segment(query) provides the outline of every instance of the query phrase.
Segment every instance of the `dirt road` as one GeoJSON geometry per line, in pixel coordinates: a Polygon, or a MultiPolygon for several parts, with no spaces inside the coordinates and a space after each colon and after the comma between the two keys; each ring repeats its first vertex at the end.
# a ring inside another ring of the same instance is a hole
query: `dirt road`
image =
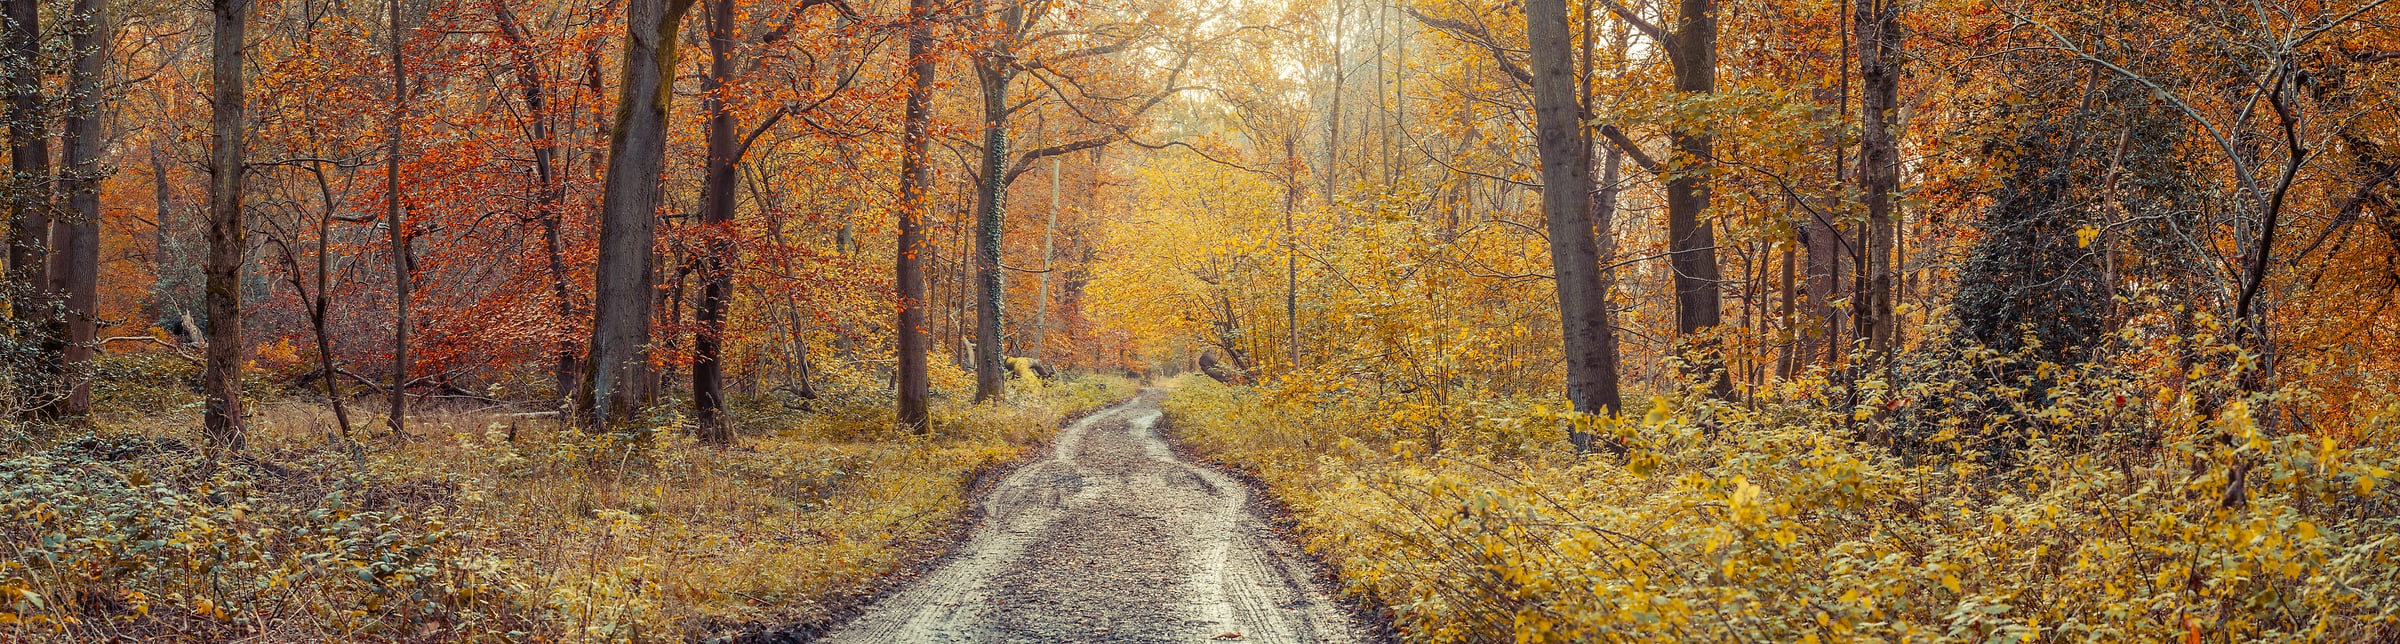
{"type": "Polygon", "coordinates": [[[1178,460],[1155,430],[1163,392],[1148,390],[1132,400],[1076,422],[1059,434],[1050,458],[1024,466],[998,484],[984,502],[985,519],[966,544],[926,576],[870,607],[860,618],[824,641],[837,643],[900,642],[1358,642],[1352,621],[1311,580],[1312,566],[1253,513],[1246,487],[1222,473],[1178,460]]]}

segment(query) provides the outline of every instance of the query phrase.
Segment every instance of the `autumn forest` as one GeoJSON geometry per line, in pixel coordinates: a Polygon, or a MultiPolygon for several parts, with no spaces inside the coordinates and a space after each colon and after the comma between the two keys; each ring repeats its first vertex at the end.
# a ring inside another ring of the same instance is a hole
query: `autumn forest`
{"type": "Polygon", "coordinates": [[[2400,641],[2400,76],[2400,1],[2359,0],[0,0],[0,126],[7,130],[0,316],[0,642],[1299,642],[2400,641]]]}

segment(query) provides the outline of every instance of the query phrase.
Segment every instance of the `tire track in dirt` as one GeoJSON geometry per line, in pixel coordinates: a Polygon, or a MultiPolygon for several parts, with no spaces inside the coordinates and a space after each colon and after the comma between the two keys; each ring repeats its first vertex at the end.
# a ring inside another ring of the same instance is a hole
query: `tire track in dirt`
{"type": "Polygon", "coordinates": [[[1024,466],[999,483],[983,502],[985,519],[965,544],[927,575],[873,605],[855,621],[823,640],[832,643],[931,642],[1200,642],[1239,632],[1241,642],[1344,643],[1361,641],[1358,627],[1312,580],[1313,566],[1252,512],[1248,489],[1224,473],[1178,460],[1155,428],[1163,392],[1146,390],[1132,400],[1078,421],[1060,432],[1049,458],[1024,466]]]}

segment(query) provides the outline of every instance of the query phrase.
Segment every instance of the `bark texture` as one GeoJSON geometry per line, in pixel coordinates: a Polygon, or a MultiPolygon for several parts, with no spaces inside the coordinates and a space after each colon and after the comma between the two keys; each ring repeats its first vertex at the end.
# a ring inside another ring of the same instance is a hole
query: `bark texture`
{"type": "Polygon", "coordinates": [[[931,93],[935,70],[932,55],[931,21],[935,6],[933,0],[911,0],[908,45],[910,87],[904,109],[899,215],[895,272],[898,309],[896,334],[897,362],[895,377],[898,424],[905,430],[921,433],[929,431],[927,341],[925,324],[926,292],[921,262],[925,248],[924,229],[930,174],[928,153],[931,93]]]}
{"type": "Polygon", "coordinates": [[[207,322],[203,380],[205,437],[217,449],[240,451],[245,445],[245,420],[241,394],[243,338],[240,274],[246,248],[243,212],[245,86],[243,45],[251,0],[211,0],[214,25],[212,52],[213,111],[210,168],[208,236],[209,248],[204,266],[207,322]]]}
{"type": "Polygon", "coordinates": [[[50,291],[65,296],[65,335],[61,358],[69,387],[56,407],[63,415],[82,416],[90,410],[89,378],[80,371],[94,354],[99,258],[100,178],[104,175],[100,162],[106,143],[102,78],[109,55],[113,27],[105,0],[75,0],[71,22],[74,57],[68,80],[69,110],[64,123],[63,143],[65,156],[59,184],[67,200],[66,218],[51,225],[50,291]]]}
{"type": "Polygon", "coordinates": [[[603,189],[599,254],[595,278],[595,316],[587,377],[579,394],[579,408],[594,428],[608,428],[634,419],[652,396],[649,357],[656,213],[662,197],[661,176],[679,27],[693,0],[630,0],[620,90],[603,189]]]}
{"type": "MultiPolygon", "coordinates": [[[[1614,367],[1610,354],[1607,301],[1598,259],[1599,251],[1593,220],[1591,140],[1583,121],[1565,0],[1529,0],[1526,4],[1531,59],[1530,74],[1543,185],[1542,196],[1561,318],[1569,397],[1578,411],[1605,415],[1618,407],[1614,367]]],[[[1591,436],[1579,432],[1570,436],[1580,452],[1593,448],[1591,436]]]]}
{"type": "MultiPolygon", "coordinates": [[[[1721,299],[1713,224],[1707,212],[1711,201],[1709,175],[1713,170],[1714,137],[1703,128],[1678,128],[1669,137],[1676,154],[1665,183],[1671,257],[1677,301],[1677,330],[1689,368],[1711,380],[1713,393],[1721,399],[1731,394],[1730,378],[1724,371],[1720,343],[1707,335],[1721,322],[1721,299]]],[[[1717,24],[1713,0],[1679,0],[1678,25],[1667,43],[1677,91],[1696,96],[1713,93],[1715,84],[1717,24]]]]}
{"type": "Polygon", "coordinates": [[[698,259],[703,291],[694,315],[700,327],[695,339],[692,371],[694,416],[700,441],[712,444],[730,444],[733,435],[723,413],[722,335],[729,311],[733,285],[729,266],[736,248],[732,238],[737,163],[740,153],[734,118],[725,99],[733,75],[734,9],[732,0],[709,0],[708,26],[711,66],[703,85],[703,110],[707,117],[705,137],[706,155],[700,224],[704,227],[704,250],[698,259]]]}
{"type": "Polygon", "coordinates": [[[40,0],[8,0],[6,7],[5,59],[0,59],[8,89],[8,117],[12,178],[8,184],[11,222],[8,273],[11,288],[10,299],[13,315],[28,329],[48,328],[46,261],[51,201],[47,118],[41,107],[40,0]]]}
{"type": "Polygon", "coordinates": [[[1861,89],[1861,130],[1857,177],[1866,213],[1865,250],[1858,272],[1858,290],[1853,299],[1856,338],[1864,341],[1872,360],[1879,360],[1894,348],[1893,278],[1896,231],[1894,219],[1894,194],[1898,185],[1897,103],[1900,69],[1901,26],[1896,5],[1890,0],[1856,0],[1854,13],[1861,89]]]}
{"type": "Polygon", "coordinates": [[[405,34],[402,23],[401,0],[389,0],[389,57],[392,85],[390,120],[387,125],[388,148],[386,158],[387,229],[389,236],[394,284],[394,323],[392,383],[389,393],[389,429],[394,436],[405,435],[409,364],[408,351],[411,270],[410,252],[400,176],[400,159],[402,151],[402,127],[405,114],[406,92],[404,57],[405,34]]]}

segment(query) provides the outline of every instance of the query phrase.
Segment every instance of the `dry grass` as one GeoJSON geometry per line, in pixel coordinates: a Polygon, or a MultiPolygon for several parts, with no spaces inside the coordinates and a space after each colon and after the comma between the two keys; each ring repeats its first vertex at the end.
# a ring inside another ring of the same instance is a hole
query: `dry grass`
{"type": "Polygon", "coordinates": [[[1055,384],[1000,405],[937,407],[938,430],[928,438],[897,433],[881,412],[849,407],[818,414],[760,413],[748,423],[739,448],[697,446],[664,414],[655,433],[598,435],[563,429],[554,421],[497,411],[429,410],[414,416],[411,441],[368,441],[362,456],[342,450],[327,408],[291,400],[264,405],[255,421],[250,460],[212,468],[197,451],[196,423],[185,414],[118,418],[86,438],[19,441],[0,470],[0,514],[47,519],[0,531],[0,590],[19,597],[0,606],[0,639],[41,641],[250,639],[254,641],[681,641],[823,620],[843,601],[871,590],[878,579],[940,549],[974,475],[1044,441],[1060,420],[1129,394],[1129,383],[1087,379],[1055,384]],[[137,507],[123,520],[92,520],[125,495],[146,494],[130,482],[163,481],[173,507],[137,507]],[[161,534],[199,546],[166,548],[158,556],[120,560],[97,549],[161,534]],[[131,450],[90,443],[152,438],[131,450]]]}

